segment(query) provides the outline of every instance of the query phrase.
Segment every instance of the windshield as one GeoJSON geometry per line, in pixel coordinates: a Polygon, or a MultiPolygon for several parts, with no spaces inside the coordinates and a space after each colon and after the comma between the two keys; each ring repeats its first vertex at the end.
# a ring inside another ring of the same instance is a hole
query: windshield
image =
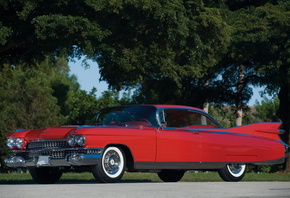
{"type": "Polygon", "coordinates": [[[97,124],[100,125],[134,125],[153,126],[157,126],[156,113],[156,108],[151,106],[121,106],[119,107],[114,107],[108,108],[101,110],[97,117],[97,124]]]}

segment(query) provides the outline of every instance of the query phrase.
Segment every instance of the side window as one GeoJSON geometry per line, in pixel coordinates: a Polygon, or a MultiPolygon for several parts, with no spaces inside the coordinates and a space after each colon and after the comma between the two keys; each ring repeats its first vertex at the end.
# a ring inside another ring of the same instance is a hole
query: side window
{"type": "Polygon", "coordinates": [[[216,127],[215,123],[214,123],[208,118],[200,113],[185,109],[164,109],[160,116],[162,121],[166,127],[209,127],[211,128],[216,127]]]}

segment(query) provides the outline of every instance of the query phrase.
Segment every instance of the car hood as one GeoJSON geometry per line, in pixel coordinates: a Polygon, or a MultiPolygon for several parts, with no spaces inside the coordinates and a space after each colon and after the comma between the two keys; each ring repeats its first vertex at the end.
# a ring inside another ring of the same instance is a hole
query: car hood
{"type": "Polygon", "coordinates": [[[13,133],[8,135],[7,138],[25,138],[26,141],[30,141],[44,139],[63,139],[67,138],[68,133],[69,133],[75,130],[79,126],[60,126],[56,127],[52,127],[43,129],[25,130],[17,130],[13,133]]]}
{"type": "Polygon", "coordinates": [[[43,129],[25,130],[18,130],[11,134],[6,137],[9,138],[22,138],[26,140],[24,141],[30,142],[28,141],[43,140],[62,139],[66,139],[69,134],[92,135],[114,135],[118,134],[119,135],[121,130],[123,135],[130,134],[135,130],[146,129],[152,129],[152,127],[136,126],[90,126],[86,125],[84,126],[64,126],[52,127],[43,129]]]}

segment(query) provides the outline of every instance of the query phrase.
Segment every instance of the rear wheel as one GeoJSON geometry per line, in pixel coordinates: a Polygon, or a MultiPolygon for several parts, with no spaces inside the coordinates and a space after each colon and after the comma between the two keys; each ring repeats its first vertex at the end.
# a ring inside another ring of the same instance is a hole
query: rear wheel
{"type": "Polygon", "coordinates": [[[228,181],[235,182],[242,180],[245,174],[246,170],[246,165],[244,164],[228,164],[223,168],[218,171],[218,172],[220,176],[224,181],[228,181]]]}
{"type": "Polygon", "coordinates": [[[120,148],[116,147],[109,147],[104,150],[104,151],[102,155],[101,162],[102,163],[98,164],[92,168],[92,172],[94,176],[99,182],[106,183],[112,183],[120,181],[124,173],[125,165],[125,156],[123,152],[120,148]]]}
{"type": "Polygon", "coordinates": [[[36,168],[38,167],[31,167],[30,166],[29,171],[32,177],[37,183],[42,184],[52,184],[58,182],[61,177],[63,172],[58,168],[44,167],[36,168]]]}
{"type": "Polygon", "coordinates": [[[162,171],[158,173],[159,178],[163,181],[166,182],[177,182],[182,179],[183,175],[184,175],[185,171],[173,170],[162,170],[162,171]]]}

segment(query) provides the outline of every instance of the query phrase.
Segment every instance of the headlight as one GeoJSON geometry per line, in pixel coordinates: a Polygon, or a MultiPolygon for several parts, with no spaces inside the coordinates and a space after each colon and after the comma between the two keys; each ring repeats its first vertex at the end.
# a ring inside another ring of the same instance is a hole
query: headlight
{"type": "Polygon", "coordinates": [[[15,146],[19,149],[23,147],[23,140],[19,138],[16,138],[15,141],[15,146]]]}
{"type": "Polygon", "coordinates": [[[15,146],[14,141],[14,139],[13,138],[9,138],[8,140],[7,138],[6,144],[9,149],[11,149],[15,146]]]}
{"type": "Polygon", "coordinates": [[[86,141],[85,137],[81,135],[70,135],[67,140],[67,141],[69,145],[70,146],[72,147],[77,146],[81,146],[85,145],[85,141],[86,141]]]}
{"type": "Polygon", "coordinates": [[[75,146],[76,143],[75,140],[74,136],[69,136],[67,140],[67,141],[70,147],[71,145],[71,147],[75,146]]]}
{"type": "Polygon", "coordinates": [[[6,144],[9,149],[19,149],[23,148],[24,142],[21,138],[9,138],[8,140],[7,138],[6,144]]]}
{"type": "Polygon", "coordinates": [[[75,140],[76,142],[79,146],[83,146],[85,143],[85,137],[80,135],[76,135],[78,136],[75,136],[75,140]]]}

